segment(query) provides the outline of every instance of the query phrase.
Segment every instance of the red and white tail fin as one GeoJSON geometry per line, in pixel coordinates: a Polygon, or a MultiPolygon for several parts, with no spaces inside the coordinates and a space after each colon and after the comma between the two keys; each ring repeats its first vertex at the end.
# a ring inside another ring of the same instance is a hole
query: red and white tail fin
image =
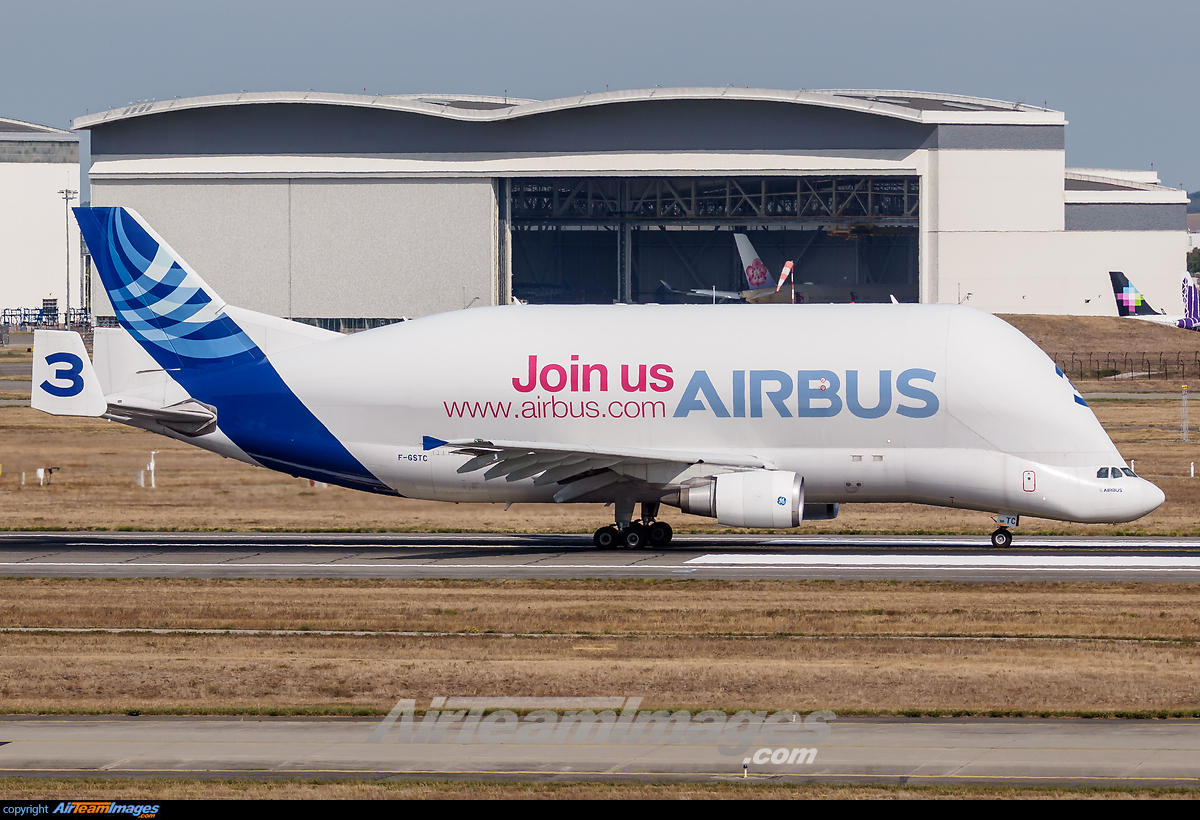
{"type": "Polygon", "coordinates": [[[747,236],[743,234],[734,234],[749,289],[756,290],[775,287],[776,283],[766,267],[758,256],[747,236]]]}
{"type": "Polygon", "coordinates": [[[785,283],[793,271],[793,261],[789,261],[785,262],[779,281],[774,291],[778,293],[785,283]]]}

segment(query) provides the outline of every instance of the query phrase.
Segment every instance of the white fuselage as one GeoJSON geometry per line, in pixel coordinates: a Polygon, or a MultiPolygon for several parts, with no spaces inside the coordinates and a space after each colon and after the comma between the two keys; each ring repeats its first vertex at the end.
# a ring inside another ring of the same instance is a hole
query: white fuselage
{"type": "MultiPolygon", "coordinates": [[[[444,447],[424,448],[422,438],[504,440],[599,450],[638,448],[655,453],[704,452],[756,457],[770,468],[803,475],[808,502],[912,502],[1077,521],[1126,521],[1145,514],[1162,503],[1162,491],[1140,478],[1098,479],[1097,470],[1126,464],[1088,407],[1045,354],[1006,322],[967,307],[935,305],[718,306],[566,306],[485,308],[448,313],[273,353],[269,359],[285,383],[344,446],[381,481],[407,497],[452,501],[551,502],[557,487],[457,471],[469,458],[444,447]]],[[[231,453],[220,432],[191,441],[231,453]]],[[[647,494],[666,485],[660,475],[649,482],[647,494]]],[[[583,500],[608,500],[602,491],[583,500]]]]}

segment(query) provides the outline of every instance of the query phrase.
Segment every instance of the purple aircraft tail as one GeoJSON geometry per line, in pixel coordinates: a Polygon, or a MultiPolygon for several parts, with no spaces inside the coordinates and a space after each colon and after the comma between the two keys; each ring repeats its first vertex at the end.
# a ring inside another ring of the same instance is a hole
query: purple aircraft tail
{"type": "Polygon", "coordinates": [[[1184,306],[1184,318],[1177,323],[1180,327],[1188,329],[1197,329],[1200,325],[1200,290],[1193,282],[1190,274],[1184,273],[1182,277],[1182,291],[1184,306]]]}

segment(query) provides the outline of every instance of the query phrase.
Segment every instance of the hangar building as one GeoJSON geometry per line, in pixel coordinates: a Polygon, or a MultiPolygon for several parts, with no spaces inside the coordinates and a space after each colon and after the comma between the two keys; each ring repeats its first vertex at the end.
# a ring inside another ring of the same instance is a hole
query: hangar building
{"type": "Polygon", "coordinates": [[[134,207],[232,304],[336,327],[510,301],[587,303],[695,301],[680,291],[745,287],[732,233],[746,231],[772,272],[794,259],[799,296],[810,301],[879,301],[964,302],[993,312],[1112,315],[1115,310],[1107,272],[1123,270],[1154,305],[1181,313],[1178,277],[1185,265],[1187,194],[1160,185],[1154,173],[1066,168],[1064,113],[1022,104],[944,94],[888,91],[681,88],[601,93],[548,101],[457,95],[364,96],[316,93],[247,93],[146,103],[78,118],[73,127],[92,132],[92,204],[134,207]]]}
{"type": "Polygon", "coordinates": [[[78,204],[80,174],[78,137],[68,131],[0,117],[0,307],[13,325],[21,320],[15,311],[41,311],[43,300],[54,300],[56,312],[66,305],[69,278],[72,305],[79,307],[81,294],[79,233],[72,218],[68,223],[67,205],[61,191],[69,191],[75,196],[71,204],[78,204]]]}

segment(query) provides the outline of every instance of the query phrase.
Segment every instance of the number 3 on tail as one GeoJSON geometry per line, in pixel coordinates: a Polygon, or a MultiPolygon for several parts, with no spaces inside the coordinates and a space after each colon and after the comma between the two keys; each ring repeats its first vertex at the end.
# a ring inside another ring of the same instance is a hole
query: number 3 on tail
{"type": "Polygon", "coordinates": [[[66,365],[55,370],[52,379],[56,381],[70,381],[69,386],[62,387],[52,384],[48,380],[41,383],[40,388],[54,396],[63,398],[76,396],[84,390],[84,381],[82,377],[83,363],[79,356],[65,352],[57,352],[46,357],[45,362],[50,365],[66,365]]]}

